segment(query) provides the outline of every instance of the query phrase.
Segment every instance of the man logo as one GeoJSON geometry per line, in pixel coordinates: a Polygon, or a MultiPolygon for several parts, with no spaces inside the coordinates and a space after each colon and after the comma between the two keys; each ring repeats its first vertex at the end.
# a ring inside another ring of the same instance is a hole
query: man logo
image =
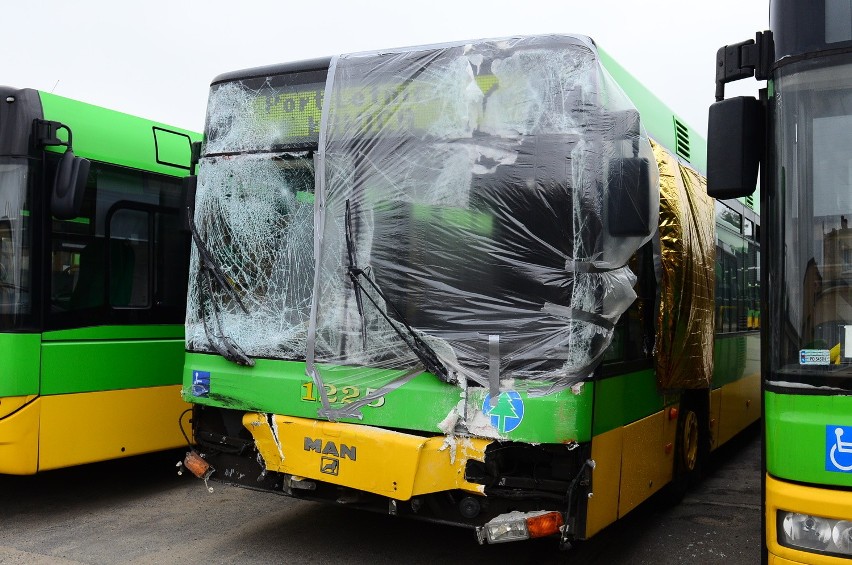
{"type": "Polygon", "coordinates": [[[338,459],[327,457],[323,457],[321,461],[320,473],[327,474],[337,476],[339,473],[340,460],[338,459]]]}
{"type": "Polygon", "coordinates": [[[304,450],[319,453],[327,456],[355,461],[357,456],[357,450],[355,446],[349,446],[341,443],[339,447],[332,441],[325,442],[321,439],[314,439],[306,436],[304,439],[304,450]]]}

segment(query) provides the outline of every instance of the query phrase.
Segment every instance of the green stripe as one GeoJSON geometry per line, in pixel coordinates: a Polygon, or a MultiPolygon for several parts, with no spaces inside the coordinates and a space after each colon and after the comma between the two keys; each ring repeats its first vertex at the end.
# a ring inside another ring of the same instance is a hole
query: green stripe
{"type": "Polygon", "coordinates": [[[655,373],[653,369],[647,369],[641,371],[605,378],[595,382],[593,435],[598,435],[641,419],[662,410],[665,406],[665,399],[658,391],[655,373]]]}
{"type": "Polygon", "coordinates": [[[39,393],[39,362],[40,334],[24,334],[0,333],[0,386],[0,397],[32,395],[39,393]]]}
{"type": "MultiPolygon", "coordinates": [[[[784,479],[818,485],[830,485],[852,487],[852,473],[826,471],[827,451],[837,439],[831,434],[832,443],[828,445],[827,428],[835,426],[852,426],[852,396],[811,394],[803,395],[766,392],[765,397],[766,460],[767,471],[773,476],[784,479]]],[[[844,436],[843,441],[852,441],[844,436]]]]}
{"type": "MultiPolygon", "coordinates": [[[[184,371],[184,394],[187,401],[219,407],[296,416],[316,419],[321,405],[315,390],[313,401],[303,399],[313,385],[306,375],[304,362],[257,359],[255,367],[240,367],[214,355],[187,353],[184,371]],[[210,372],[210,393],[208,397],[195,397],[191,395],[192,375],[195,370],[210,372]]],[[[422,373],[403,386],[385,395],[383,405],[378,407],[363,407],[363,420],[341,420],[388,428],[406,429],[438,434],[443,432],[439,426],[456,408],[464,393],[458,386],[445,384],[429,373],[422,373]]],[[[503,435],[506,439],[529,442],[558,443],[573,441],[588,441],[591,437],[591,412],[592,388],[587,386],[578,395],[569,390],[543,397],[531,397],[526,389],[518,390],[524,405],[524,414],[519,427],[503,435]]],[[[352,367],[335,370],[321,369],[324,383],[334,386],[334,393],[339,401],[347,394],[363,397],[366,393],[366,387],[390,380],[395,372],[352,367]]],[[[470,406],[469,419],[486,423],[490,420],[480,411],[487,391],[479,387],[470,387],[467,392],[470,406]]]]}
{"type": "Polygon", "coordinates": [[[185,326],[172,324],[164,325],[138,325],[116,326],[98,326],[43,332],[44,341],[105,340],[120,339],[124,340],[141,339],[183,339],[185,326]]]}
{"type": "Polygon", "coordinates": [[[760,373],[760,337],[758,332],[747,334],[716,335],[714,345],[714,368],[712,380],[712,388],[717,388],[741,379],[745,375],[751,375],[760,373]]]}
{"type": "Polygon", "coordinates": [[[180,383],[180,375],[183,357],[184,343],[183,339],[155,340],[81,341],[45,342],[42,346],[41,393],[46,395],[161,386],[180,383]]]}

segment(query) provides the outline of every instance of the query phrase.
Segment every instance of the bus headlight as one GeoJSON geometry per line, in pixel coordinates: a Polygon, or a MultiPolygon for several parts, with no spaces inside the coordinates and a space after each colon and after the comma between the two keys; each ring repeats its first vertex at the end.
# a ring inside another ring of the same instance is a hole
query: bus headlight
{"type": "Polygon", "coordinates": [[[778,531],[778,540],[781,545],[801,550],[831,554],[852,555],[852,521],[832,519],[805,514],[782,511],[778,511],[777,515],[778,531]]]}
{"type": "Polygon", "coordinates": [[[543,537],[557,534],[563,525],[563,518],[561,513],[553,511],[539,511],[525,513],[515,511],[498,516],[477,529],[477,533],[480,543],[498,543],[523,540],[532,538],[543,537]]]}

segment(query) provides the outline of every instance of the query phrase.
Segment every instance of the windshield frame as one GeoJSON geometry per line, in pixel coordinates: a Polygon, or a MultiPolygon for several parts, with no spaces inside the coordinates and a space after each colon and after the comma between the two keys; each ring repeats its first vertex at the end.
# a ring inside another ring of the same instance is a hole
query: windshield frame
{"type": "Polygon", "coordinates": [[[37,215],[34,189],[36,172],[33,160],[23,157],[0,156],[0,260],[3,266],[0,280],[0,331],[15,331],[37,329],[38,311],[37,276],[39,261],[35,236],[37,215]]]}
{"type": "Polygon", "coordinates": [[[852,146],[852,135],[841,131],[846,121],[852,122],[852,53],[792,62],[776,70],[770,96],[772,159],[772,179],[765,213],[767,278],[767,328],[772,346],[768,348],[768,386],[804,388],[814,391],[840,388],[852,391],[852,231],[847,224],[852,216],[852,159],[845,159],[846,179],[841,178],[841,167],[842,148],[852,146]]]}

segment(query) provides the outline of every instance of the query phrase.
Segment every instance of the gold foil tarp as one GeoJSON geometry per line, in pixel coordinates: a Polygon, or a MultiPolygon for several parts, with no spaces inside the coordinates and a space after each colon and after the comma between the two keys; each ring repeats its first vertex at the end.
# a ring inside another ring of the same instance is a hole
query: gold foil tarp
{"type": "Polygon", "coordinates": [[[660,283],[660,303],[657,315],[656,362],[658,385],[662,390],[706,388],[710,385],[713,367],[715,256],[715,218],[713,201],[706,194],[706,180],[693,170],[678,163],[677,158],[658,144],[651,143],[660,173],[660,224],[659,229],[662,275],[660,283]]]}

